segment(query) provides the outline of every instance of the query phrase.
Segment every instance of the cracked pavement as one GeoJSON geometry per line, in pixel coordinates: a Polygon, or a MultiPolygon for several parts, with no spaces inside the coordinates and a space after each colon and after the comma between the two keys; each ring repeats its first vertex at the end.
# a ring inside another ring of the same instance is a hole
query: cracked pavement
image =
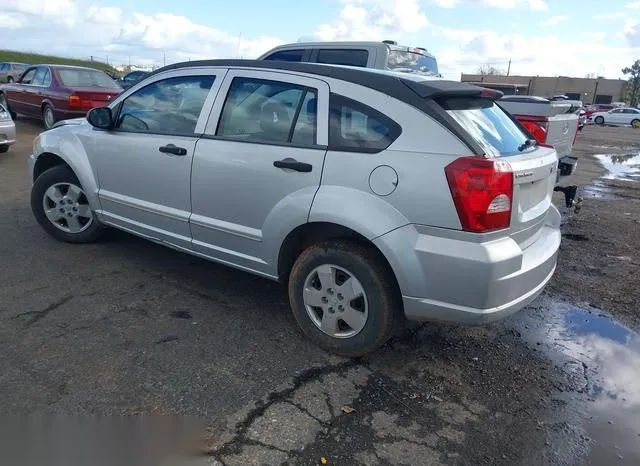
{"type": "Polygon", "coordinates": [[[567,404],[558,396],[562,391],[583,389],[586,368],[567,366],[562,374],[534,344],[527,345],[516,327],[504,323],[483,327],[436,325],[412,326],[379,351],[362,359],[347,360],[326,354],[310,344],[297,329],[284,291],[279,285],[251,275],[185,255],[120,232],[111,232],[104,241],[90,245],[61,244],[48,237],[31,216],[25,159],[39,123],[17,121],[20,145],[0,157],[0,355],[0,409],[6,413],[47,413],[81,415],[171,415],[198,420],[178,448],[160,440],[153,444],[164,465],[316,465],[324,458],[329,465],[571,464],[588,443],[570,419],[556,416],[567,404]],[[565,442],[569,429],[572,443],[565,442]],[[571,445],[564,454],[561,445],[571,445]]]}

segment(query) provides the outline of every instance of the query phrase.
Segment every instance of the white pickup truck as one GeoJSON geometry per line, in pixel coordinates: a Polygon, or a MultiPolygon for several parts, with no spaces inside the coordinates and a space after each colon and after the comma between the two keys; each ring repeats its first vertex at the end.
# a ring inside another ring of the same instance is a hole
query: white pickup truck
{"type": "MultiPolygon", "coordinates": [[[[580,123],[579,114],[582,107],[582,102],[573,100],[556,100],[533,96],[517,95],[503,96],[497,103],[523,125],[535,139],[538,144],[550,145],[554,147],[558,155],[559,160],[558,181],[574,173],[577,163],[577,158],[572,154],[580,123]]],[[[555,190],[564,193],[567,207],[572,207],[577,191],[577,186],[557,186],[555,190]]]]}

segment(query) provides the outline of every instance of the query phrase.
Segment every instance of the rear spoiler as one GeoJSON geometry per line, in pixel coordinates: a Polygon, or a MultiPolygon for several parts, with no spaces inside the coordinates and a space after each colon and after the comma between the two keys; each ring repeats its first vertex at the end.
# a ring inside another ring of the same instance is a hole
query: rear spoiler
{"type": "Polygon", "coordinates": [[[455,96],[485,98],[495,100],[502,98],[504,94],[501,91],[460,82],[448,81],[430,80],[422,82],[414,81],[406,79],[401,81],[420,97],[425,99],[429,98],[434,99],[445,97],[451,97],[455,96]]]}

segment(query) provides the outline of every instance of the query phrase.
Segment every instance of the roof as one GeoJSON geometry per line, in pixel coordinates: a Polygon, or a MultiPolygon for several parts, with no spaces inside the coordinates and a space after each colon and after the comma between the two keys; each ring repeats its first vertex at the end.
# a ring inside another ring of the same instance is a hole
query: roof
{"type": "Polygon", "coordinates": [[[44,63],[40,64],[35,64],[29,65],[30,67],[45,66],[46,66],[57,69],[71,69],[84,70],[101,71],[99,70],[94,68],[88,67],[69,65],[57,64],[49,64],[44,63]]]}
{"type": "MultiPolygon", "coordinates": [[[[184,62],[169,65],[152,72],[150,76],[166,71],[199,67],[214,67],[255,68],[290,71],[332,78],[364,86],[379,91],[404,102],[414,105],[416,94],[424,99],[433,98],[446,94],[469,95],[467,96],[479,95],[485,90],[480,87],[465,83],[444,80],[418,74],[403,73],[359,67],[341,66],[312,63],[294,62],[284,62],[261,60],[246,60],[231,59],[227,60],[208,60],[184,62]]],[[[494,98],[499,98],[502,93],[498,93],[494,98]]]]}
{"type": "Polygon", "coordinates": [[[381,41],[307,41],[303,42],[287,43],[276,46],[269,50],[262,55],[262,57],[280,49],[314,48],[331,47],[348,47],[352,48],[359,47],[385,47],[391,50],[402,51],[420,49],[421,54],[435,58],[426,48],[420,47],[411,47],[396,43],[397,44],[388,43],[381,41]]]}

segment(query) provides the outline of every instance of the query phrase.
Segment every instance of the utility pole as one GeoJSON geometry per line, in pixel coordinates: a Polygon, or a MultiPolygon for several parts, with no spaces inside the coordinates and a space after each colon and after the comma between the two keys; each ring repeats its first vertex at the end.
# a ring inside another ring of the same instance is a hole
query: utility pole
{"type": "Polygon", "coordinates": [[[166,53],[163,53],[163,66],[166,66],[166,53]]]}
{"type": "Polygon", "coordinates": [[[511,63],[511,59],[510,57],[508,64],[507,76],[511,75],[510,74],[511,63]]]}

